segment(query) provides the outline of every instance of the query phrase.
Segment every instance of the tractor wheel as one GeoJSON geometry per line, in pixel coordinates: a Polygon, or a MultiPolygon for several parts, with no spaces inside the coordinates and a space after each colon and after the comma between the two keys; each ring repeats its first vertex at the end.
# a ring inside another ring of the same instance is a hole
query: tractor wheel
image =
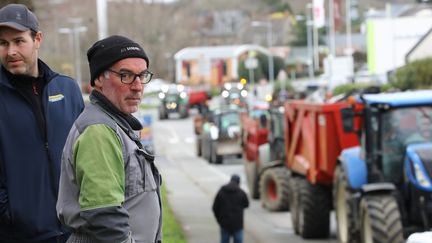
{"type": "Polygon", "coordinates": [[[197,137],[199,136],[197,134],[196,143],[196,153],[198,157],[202,156],[202,149],[201,142],[201,138],[197,137]]]}
{"type": "Polygon", "coordinates": [[[189,109],[187,105],[180,105],[179,109],[180,117],[183,118],[187,118],[189,115],[189,109]]]}
{"type": "Polygon", "coordinates": [[[208,140],[206,140],[201,138],[201,149],[202,157],[210,163],[212,163],[211,158],[211,152],[212,148],[211,147],[211,143],[206,143],[204,142],[208,140]]]}
{"type": "Polygon", "coordinates": [[[331,193],[330,189],[322,185],[313,185],[304,179],[299,179],[298,184],[298,194],[299,198],[298,205],[298,221],[299,235],[306,239],[319,238],[328,238],[330,231],[330,221],[331,199],[331,193]]]}
{"type": "Polygon", "coordinates": [[[244,160],[244,165],[247,182],[248,187],[250,195],[252,199],[259,199],[259,187],[258,182],[259,178],[257,165],[255,161],[249,162],[251,161],[244,160]]]}
{"type": "Polygon", "coordinates": [[[288,198],[290,209],[290,213],[292,225],[293,228],[295,233],[297,234],[301,233],[299,231],[298,217],[299,207],[299,195],[298,184],[299,179],[293,176],[291,176],[288,181],[290,194],[289,192],[288,198]]]}
{"type": "Polygon", "coordinates": [[[259,192],[261,200],[263,207],[271,211],[285,211],[289,209],[289,204],[288,200],[289,192],[288,182],[289,176],[286,168],[282,167],[274,167],[268,169],[264,171],[260,179],[259,192]]]}
{"type": "Polygon", "coordinates": [[[337,237],[340,243],[352,243],[359,242],[359,235],[356,229],[354,220],[355,218],[353,210],[354,210],[349,202],[352,193],[349,188],[346,173],[342,166],[340,164],[336,169],[333,182],[333,204],[335,211],[337,230],[337,237]]]}
{"type": "Polygon", "coordinates": [[[223,157],[222,155],[218,155],[216,151],[217,149],[217,145],[213,143],[211,149],[210,155],[211,161],[210,163],[221,164],[223,163],[223,157]]]}
{"type": "Polygon", "coordinates": [[[385,243],[389,242],[396,243],[403,243],[404,241],[400,212],[395,198],[390,195],[367,195],[360,201],[361,230],[361,241],[367,243],[385,243]]]}
{"type": "Polygon", "coordinates": [[[168,115],[165,109],[161,108],[159,108],[159,120],[163,120],[168,118],[168,115]]]}

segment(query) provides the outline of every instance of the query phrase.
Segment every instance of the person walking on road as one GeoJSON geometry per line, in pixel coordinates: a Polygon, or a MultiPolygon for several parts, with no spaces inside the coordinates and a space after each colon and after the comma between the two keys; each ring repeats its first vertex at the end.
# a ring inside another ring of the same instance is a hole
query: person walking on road
{"type": "Polygon", "coordinates": [[[212,209],[218,223],[220,227],[221,237],[221,243],[229,243],[231,236],[234,240],[234,243],[243,243],[244,209],[249,206],[249,202],[248,198],[246,194],[240,187],[240,178],[237,174],[233,174],[231,178],[229,183],[221,187],[216,196],[213,205],[212,209]]]}
{"type": "Polygon", "coordinates": [[[153,74],[148,70],[149,60],[142,47],[133,41],[123,36],[114,35],[96,42],[87,52],[91,76],[91,84],[94,88],[90,95],[90,102],[74,124],[66,142],[62,159],[59,196],[57,207],[58,216],[63,223],[72,229],[72,234],[67,243],[122,242],[152,243],[161,242],[162,209],[160,193],[161,177],[154,163],[154,156],[142,147],[137,131],[142,130],[142,124],[131,114],[138,110],[141,103],[144,87],[151,79],[153,74]]]}
{"type": "Polygon", "coordinates": [[[58,220],[56,213],[56,205],[62,150],[72,124],[84,108],[84,102],[77,82],[70,78],[59,74],[50,69],[38,56],[40,46],[43,39],[36,16],[24,4],[9,4],[0,9],[0,171],[0,243],[57,243],[66,241],[68,234],[58,220]]]}

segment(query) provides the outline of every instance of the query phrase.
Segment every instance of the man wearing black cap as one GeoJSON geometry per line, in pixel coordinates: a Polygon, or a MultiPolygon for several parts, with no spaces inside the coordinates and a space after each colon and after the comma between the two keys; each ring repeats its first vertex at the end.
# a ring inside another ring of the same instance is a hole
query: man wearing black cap
{"type": "Polygon", "coordinates": [[[237,174],[233,174],[231,178],[229,183],[221,187],[216,196],[213,205],[212,209],[218,223],[220,227],[221,237],[221,243],[229,243],[231,236],[234,240],[234,243],[239,243],[243,242],[243,227],[244,209],[249,206],[249,201],[246,194],[240,187],[240,178],[237,174]]]}
{"type": "Polygon", "coordinates": [[[145,84],[151,81],[152,73],[148,70],[149,60],[141,46],[126,37],[114,35],[96,42],[87,52],[91,76],[90,84],[95,88],[90,95],[90,103],[75,122],[67,139],[63,153],[59,195],[57,206],[58,215],[61,221],[72,229],[72,234],[67,243],[98,242],[126,242],[149,243],[161,242],[161,222],[162,224],[160,189],[161,177],[154,163],[154,156],[146,151],[141,144],[136,132],[142,129],[140,122],[131,114],[139,109],[145,84]]]}
{"type": "Polygon", "coordinates": [[[73,123],[84,107],[82,95],[76,82],[70,78],[54,72],[43,62],[38,57],[38,53],[42,40],[42,34],[39,30],[37,18],[25,5],[17,4],[10,4],[0,9],[0,171],[0,242],[9,243],[25,243],[29,242],[48,243],[64,242],[67,236],[56,215],[56,205],[62,150],[68,133],[73,123]]]}

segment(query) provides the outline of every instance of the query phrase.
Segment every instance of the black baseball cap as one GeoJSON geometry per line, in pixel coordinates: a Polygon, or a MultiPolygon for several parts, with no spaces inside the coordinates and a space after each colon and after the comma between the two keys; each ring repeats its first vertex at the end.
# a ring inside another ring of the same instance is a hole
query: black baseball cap
{"type": "Polygon", "coordinates": [[[4,7],[0,9],[0,27],[3,26],[12,28],[21,31],[33,30],[33,31],[37,32],[39,26],[38,21],[36,17],[25,5],[21,4],[9,4],[4,7]]]}

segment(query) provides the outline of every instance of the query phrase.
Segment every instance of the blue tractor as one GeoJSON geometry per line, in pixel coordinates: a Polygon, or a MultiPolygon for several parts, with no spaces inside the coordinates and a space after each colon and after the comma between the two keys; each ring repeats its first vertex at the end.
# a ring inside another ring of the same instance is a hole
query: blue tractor
{"type": "Polygon", "coordinates": [[[360,95],[353,101],[353,105],[340,110],[345,131],[357,131],[362,145],[342,150],[335,172],[333,184],[333,202],[337,223],[337,237],[340,242],[402,243],[411,232],[430,230],[432,226],[432,91],[428,90],[393,93],[367,94],[360,95]]]}

